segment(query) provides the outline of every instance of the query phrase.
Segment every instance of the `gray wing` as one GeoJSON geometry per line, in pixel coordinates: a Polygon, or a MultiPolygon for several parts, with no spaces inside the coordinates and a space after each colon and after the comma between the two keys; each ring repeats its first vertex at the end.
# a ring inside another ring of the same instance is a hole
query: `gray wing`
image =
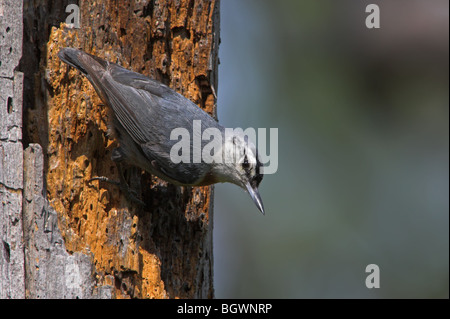
{"type": "Polygon", "coordinates": [[[192,102],[163,84],[137,73],[133,72],[111,63],[108,68],[110,78],[105,77],[102,83],[111,106],[118,120],[136,143],[138,144],[149,161],[156,161],[158,168],[167,176],[183,184],[193,184],[199,176],[203,176],[205,167],[199,164],[189,163],[174,164],[170,158],[170,151],[176,140],[170,141],[170,134],[172,130],[178,127],[186,128],[192,134],[193,120],[202,120],[202,131],[208,127],[216,127],[222,130],[222,128],[214,119],[192,102]]]}

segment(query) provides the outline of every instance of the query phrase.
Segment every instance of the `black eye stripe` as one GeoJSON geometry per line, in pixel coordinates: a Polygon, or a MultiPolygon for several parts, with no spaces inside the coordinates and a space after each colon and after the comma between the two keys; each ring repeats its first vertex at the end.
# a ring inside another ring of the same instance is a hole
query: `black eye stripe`
{"type": "Polygon", "coordinates": [[[252,185],[256,186],[257,188],[261,182],[263,178],[263,173],[262,175],[260,169],[262,165],[259,159],[257,154],[257,161],[255,169],[255,173],[256,173],[254,177],[253,178],[252,185]]]}
{"type": "Polygon", "coordinates": [[[248,160],[247,155],[244,156],[244,161],[242,165],[244,169],[245,169],[247,170],[250,166],[248,160]]]}

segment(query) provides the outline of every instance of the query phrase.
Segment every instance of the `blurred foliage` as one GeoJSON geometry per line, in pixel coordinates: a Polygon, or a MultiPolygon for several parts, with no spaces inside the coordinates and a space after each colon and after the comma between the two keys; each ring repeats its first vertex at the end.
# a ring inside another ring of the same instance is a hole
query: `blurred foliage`
{"type": "Polygon", "coordinates": [[[232,185],[217,185],[215,195],[215,284],[217,297],[257,298],[262,297],[285,298],[343,298],[347,297],[366,298],[448,297],[449,247],[449,180],[448,1],[377,1],[381,10],[381,29],[371,31],[365,27],[367,1],[287,0],[276,2],[265,0],[226,0],[221,2],[221,36],[218,103],[219,120],[227,127],[279,127],[279,166],[277,174],[265,176],[260,188],[267,214],[261,217],[246,193],[232,185]],[[369,290],[365,286],[365,266],[372,263],[379,265],[381,272],[381,288],[369,290]]]}

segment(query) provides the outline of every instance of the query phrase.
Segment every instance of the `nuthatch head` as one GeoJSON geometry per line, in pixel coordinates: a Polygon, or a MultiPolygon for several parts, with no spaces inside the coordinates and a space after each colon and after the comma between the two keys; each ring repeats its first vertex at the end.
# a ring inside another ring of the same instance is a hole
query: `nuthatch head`
{"type": "Polygon", "coordinates": [[[118,140],[120,146],[113,151],[112,159],[117,162],[125,161],[176,185],[191,186],[202,186],[222,182],[229,182],[239,186],[248,192],[260,211],[264,214],[264,210],[258,187],[263,177],[261,165],[255,145],[247,140],[246,136],[238,132],[228,136],[222,126],[208,114],[192,102],[160,82],[126,69],[118,65],[73,48],[64,48],[57,54],[62,61],[82,72],[91,83],[100,97],[111,111],[110,116],[109,130],[118,140]],[[201,132],[214,127],[223,137],[218,152],[225,161],[194,161],[192,153],[200,152],[199,147],[203,148],[208,142],[200,138],[200,146],[190,141],[192,152],[189,156],[190,161],[174,162],[171,157],[171,151],[177,141],[171,139],[171,132],[180,128],[192,133],[196,121],[201,123],[201,132]]]}
{"type": "Polygon", "coordinates": [[[215,175],[221,177],[223,182],[229,182],[237,185],[245,190],[247,190],[259,210],[264,214],[264,209],[258,188],[263,178],[261,171],[262,164],[260,162],[257,150],[254,144],[247,140],[246,136],[238,133],[237,133],[224,141],[223,146],[223,155],[225,159],[225,163],[223,164],[215,164],[213,168],[215,175]],[[228,161],[226,159],[232,159],[228,161]]]}

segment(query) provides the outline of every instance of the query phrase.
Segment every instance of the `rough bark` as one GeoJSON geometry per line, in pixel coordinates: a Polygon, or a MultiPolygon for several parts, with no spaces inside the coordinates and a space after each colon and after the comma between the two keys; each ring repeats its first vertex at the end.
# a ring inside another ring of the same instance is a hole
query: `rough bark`
{"type": "Polygon", "coordinates": [[[25,285],[27,298],[111,298],[115,289],[110,285],[98,285],[94,276],[95,270],[92,260],[92,254],[87,247],[83,252],[68,253],[58,225],[58,214],[44,197],[43,177],[44,161],[43,150],[39,144],[31,144],[24,152],[24,183],[23,220],[25,251],[25,285]]]}
{"type": "Polygon", "coordinates": [[[23,74],[15,71],[22,54],[22,23],[21,19],[22,7],[21,1],[3,0],[0,3],[0,240],[0,298],[23,298],[25,294],[24,259],[22,216],[23,161],[22,132],[22,92],[23,74]]]}
{"type": "MultiPolygon", "coordinates": [[[[130,167],[125,171],[130,185],[141,194],[146,206],[143,210],[129,202],[116,186],[87,180],[98,175],[118,180],[116,165],[109,158],[116,143],[107,138],[107,111],[88,81],[60,61],[56,55],[61,47],[77,47],[164,82],[215,116],[219,30],[219,0],[141,1],[80,1],[81,29],[70,29],[63,23],[68,15],[65,11],[68,1],[44,0],[24,1],[24,53],[20,67],[24,74],[24,143],[29,144],[24,157],[24,183],[10,187],[0,179],[0,195],[19,192],[21,197],[2,205],[0,221],[3,228],[5,217],[21,211],[23,188],[23,231],[21,218],[9,218],[21,237],[17,248],[9,238],[3,252],[3,260],[17,250],[22,251],[18,256],[23,285],[22,294],[3,293],[3,265],[1,297],[54,298],[213,298],[212,211],[212,187],[189,188],[177,187],[130,167]],[[18,200],[17,209],[12,203],[18,200]]],[[[19,140],[18,155],[21,159],[13,165],[20,165],[23,148],[19,140]]],[[[10,161],[3,155],[1,164],[10,161]]]]}

